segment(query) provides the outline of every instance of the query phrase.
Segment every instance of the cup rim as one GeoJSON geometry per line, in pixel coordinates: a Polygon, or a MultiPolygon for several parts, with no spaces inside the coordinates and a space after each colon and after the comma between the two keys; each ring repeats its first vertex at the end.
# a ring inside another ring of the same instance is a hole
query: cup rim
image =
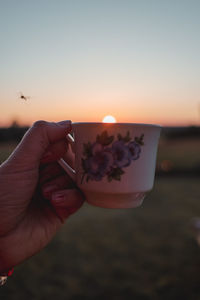
{"type": "Polygon", "coordinates": [[[91,125],[89,124],[94,125],[108,125],[112,126],[119,125],[136,126],[155,127],[158,128],[162,128],[163,126],[159,124],[142,123],[138,123],[122,122],[107,123],[105,122],[72,122],[72,125],[91,125]]]}

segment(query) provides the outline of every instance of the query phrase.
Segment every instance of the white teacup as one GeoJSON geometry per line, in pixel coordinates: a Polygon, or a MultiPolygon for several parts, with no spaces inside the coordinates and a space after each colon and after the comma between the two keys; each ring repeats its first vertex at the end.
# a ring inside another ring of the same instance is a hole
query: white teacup
{"type": "Polygon", "coordinates": [[[108,208],[131,208],[141,205],[145,196],[153,187],[155,173],[156,157],[161,126],[148,124],[120,123],[72,123],[72,129],[73,135],[67,135],[75,155],[75,169],[73,169],[62,159],[58,160],[60,164],[73,179],[84,194],[88,203],[96,206],[108,208]]]}

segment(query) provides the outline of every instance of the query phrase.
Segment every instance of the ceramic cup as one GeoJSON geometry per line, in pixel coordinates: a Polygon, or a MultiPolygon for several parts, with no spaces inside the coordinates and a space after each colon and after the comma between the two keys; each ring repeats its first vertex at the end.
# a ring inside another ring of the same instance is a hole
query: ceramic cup
{"type": "Polygon", "coordinates": [[[126,123],[72,123],[72,135],[68,135],[67,138],[71,145],[75,156],[75,169],[72,169],[63,159],[59,159],[59,163],[72,178],[80,189],[85,195],[87,202],[93,205],[106,208],[128,208],[137,207],[142,204],[144,197],[153,187],[155,171],[157,149],[161,129],[160,125],[126,123]]]}

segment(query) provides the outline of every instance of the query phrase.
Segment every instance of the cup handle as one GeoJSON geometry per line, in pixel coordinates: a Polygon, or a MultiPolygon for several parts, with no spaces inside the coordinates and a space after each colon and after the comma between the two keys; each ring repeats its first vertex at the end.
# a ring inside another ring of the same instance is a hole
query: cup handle
{"type": "MultiPolygon", "coordinates": [[[[63,158],[61,158],[57,161],[62,168],[63,168],[73,181],[76,181],[76,171],[71,167],[69,165],[63,158]]],[[[68,134],[67,137],[66,137],[72,148],[73,153],[74,151],[74,144],[75,146],[74,141],[75,143],[74,139],[71,134],[68,134]]]]}

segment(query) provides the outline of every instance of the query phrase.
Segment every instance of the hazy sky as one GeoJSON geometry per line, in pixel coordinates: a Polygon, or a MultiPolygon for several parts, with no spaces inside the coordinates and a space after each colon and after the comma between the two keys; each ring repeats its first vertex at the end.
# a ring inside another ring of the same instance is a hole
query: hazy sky
{"type": "Polygon", "coordinates": [[[200,0],[195,0],[66,0],[0,0],[0,125],[4,125],[16,119],[22,123],[30,124],[37,119],[54,120],[71,119],[75,121],[101,121],[104,116],[108,114],[114,115],[118,121],[127,122],[145,122],[175,125],[185,125],[200,124],[200,0]],[[32,98],[25,101],[19,98],[19,91],[32,98]]]}

